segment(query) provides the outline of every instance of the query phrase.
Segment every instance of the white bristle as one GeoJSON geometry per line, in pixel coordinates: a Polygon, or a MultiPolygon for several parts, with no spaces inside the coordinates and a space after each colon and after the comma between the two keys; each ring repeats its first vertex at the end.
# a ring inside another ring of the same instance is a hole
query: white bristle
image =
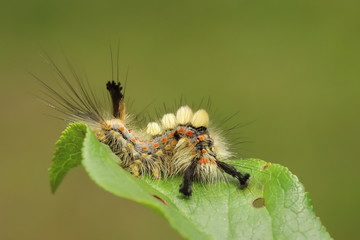
{"type": "Polygon", "coordinates": [[[207,112],[203,109],[201,109],[194,113],[192,120],[191,119],[191,124],[195,127],[208,127],[209,123],[209,116],[207,112]]]}
{"type": "Polygon", "coordinates": [[[148,134],[153,136],[161,134],[162,131],[160,125],[158,123],[154,122],[149,122],[151,123],[148,123],[146,131],[148,134]]]}
{"type": "Polygon", "coordinates": [[[190,123],[192,119],[193,115],[193,113],[190,107],[186,106],[183,106],[179,108],[176,114],[177,122],[182,125],[184,125],[190,123]]]}
{"type": "Polygon", "coordinates": [[[176,127],[177,123],[175,115],[171,113],[167,114],[165,114],[162,119],[161,121],[162,123],[163,128],[166,129],[172,129],[176,127]]]}

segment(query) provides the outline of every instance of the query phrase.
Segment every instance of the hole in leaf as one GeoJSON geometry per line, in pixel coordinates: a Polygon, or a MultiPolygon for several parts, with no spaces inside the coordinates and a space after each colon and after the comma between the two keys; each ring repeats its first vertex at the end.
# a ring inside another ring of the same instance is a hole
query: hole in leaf
{"type": "Polygon", "coordinates": [[[159,196],[153,194],[149,194],[160,201],[166,205],[169,206],[168,202],[159,196]]]}
{"type": "Polygon", "coordinates": [[[263,197],[259,197],[255,199],[254,199],[252,204],[254,208],[261,208],[265,207],[265,199],[263,197]]]}

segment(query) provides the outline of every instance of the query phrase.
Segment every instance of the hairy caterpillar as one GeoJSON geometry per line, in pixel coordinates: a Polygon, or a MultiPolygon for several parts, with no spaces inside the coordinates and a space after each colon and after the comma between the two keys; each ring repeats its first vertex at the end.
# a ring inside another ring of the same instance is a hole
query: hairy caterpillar
{"type": "Polygon", "coordinates": [[[146,174],[150,175],[155,179],[167,178],[177,175],[183,175],[183,180],[178,191],[186,196],[192,196],[192,183],[196,181],[210,183],[224,179],[226,174],[238,179],[241,189],[247,186],[250,175],[238,171],[232,166],[222,161],[228,159],[231,155],[223,141],[222,137],[209,128],[209,116],[205,109],[200,109],[193,113],[192,109],[186,105],[179,108],[176,113],[167,113],[157,122],[148,123],[145,132],[132,127],[131,120],[126,110],[123,87],[118,80],[107,81],[106,88],[110,96],[112,107],[111,115],[103,112],[101,105],[91,89],[86,85],[69,64],[73,77],[77,83],[77,88],[71,83],[52,60],[48,59],[58,76],[70,91],[63,95],[38,78],[48,92],[53,104],[47,104],[66,116],[66,120],[86,123],[92,127],[99,141],[107,145],[120,159],[120,166],[137,177],[146,174]]]}

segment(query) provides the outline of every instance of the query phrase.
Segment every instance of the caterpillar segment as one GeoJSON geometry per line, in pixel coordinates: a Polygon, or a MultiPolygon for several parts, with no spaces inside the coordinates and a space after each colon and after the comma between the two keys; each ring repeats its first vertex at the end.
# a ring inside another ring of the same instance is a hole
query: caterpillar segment
{"type": "Polygon", "coordinates": [[[186,105],[179,108],[176,114],[170,113],[164,115],[159,123],[155,122],[150,122],[146,127],[147,138],[141,137],[141,135],[127,128],[124,96],[122,93],[122,87],[120,83],[112,81],[107,83],[106,87],[111,97],[113,109],[113,119],[102,122],[99,127],[94,129],[95,134],[100,141],[108,146],[120,159],[119,165],[137,177],[145,174],[149,174],[155,179],[165,178],[177,175],[183,175],[183,181],[180,187],[179,191],[186,196],[192,196],[192,182],[197,181],[211,183],[224,178],[224,172],[238,179],[242,189],[246,186],[250,175],[240,173],[232,166],[220,160],[221,156],[227,157],[231,155],[226,148],[222,148],[220,152],[216,146],[222,146],[222,143],[216,144],[215,140],[222,141],[221,137],[214,134],[208,129],[209,123],[209,115],[205,110],[201,109],[193,113],[192,109],[186,105]]]}
{"type": "Polygon", "coordinates": [[[45,100],[46,104],[62,114],[61,119],[71,122],[84,122],[93,128],[95,134],[99,141],[109,146],[112,151],[118,156],[120,166],[135,176],[150,175],[155,179],[168,178],[176,175],[184,177],[179,192],[186,196],[191,196],[193,182],[197,181],[205,183],[212,183],[226,178],[226,174],[238,179],[241,188],[246,187],[250,175],[238,171],[232,166],[222,161],[228,159],[233,155],[228,150],[228,145],[219,131],[209,126],[209,114],[203,109],[193,112],[189,106],[182,106],[174,113],[167,113],[157,122],[150,122],[145,131],[134,128],[126,111],[123,88],[120,82],[112,81],[107,82],[106,87],[109,93],[112,105],[111,117],[109,112],[103,112],[103,101],[96,98],[93,91],[87,87],[80,76],[71,68],[72,76],[76,82],[73,86],[52,59],[48,59],[51,66],[56,71],[57,75],[63,82],[62,90],[59,92],[40,79],[34,76],[43,86],[50,101],[45,100]]]}

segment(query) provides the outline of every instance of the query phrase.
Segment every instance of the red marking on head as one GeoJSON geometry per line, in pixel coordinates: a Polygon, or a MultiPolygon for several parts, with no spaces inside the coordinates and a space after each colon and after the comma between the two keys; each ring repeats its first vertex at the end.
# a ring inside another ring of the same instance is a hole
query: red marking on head
{"type": "Polygon", "coordinates": [[[210,161],[206,158],[202,158],[197,162],[200,164],[208,164],[209,162],[210,161]]]}
{"type": "Polygon", "coordinates": [[[159,148],[161,146],[157,143],[154,143],[153,146],[153,148],[159,148]]]}
{"type": "Polygon", "coordinates": [[[161,142],[164,143],[165,143],[169,140],[168,139],[167,137],[163,137],[162,139],[161,137],[161,142]]]}
{"type": "Polygon", "coordinates": [[[145,151],[146,150],[149,148],[146,146],[142,146],[141,149],[145,151]]]}
{"type": "Polygon", "coordinates": [[[194,132],[195,131],[189,130],[186,132],[187,137],[188,136],[193,136],[194,132]]]}
{"type": "Polygon", "coordinates": [[[183,128],[181,128],[176,131],[181,134],[182,134],[186,132],[187,131],[183,128]]]}
{"type": "Polygon", "coordinates": [[[205,137],[205,136],[202,135],[197,138],[201,141],[204,141],[205,137]]]}

